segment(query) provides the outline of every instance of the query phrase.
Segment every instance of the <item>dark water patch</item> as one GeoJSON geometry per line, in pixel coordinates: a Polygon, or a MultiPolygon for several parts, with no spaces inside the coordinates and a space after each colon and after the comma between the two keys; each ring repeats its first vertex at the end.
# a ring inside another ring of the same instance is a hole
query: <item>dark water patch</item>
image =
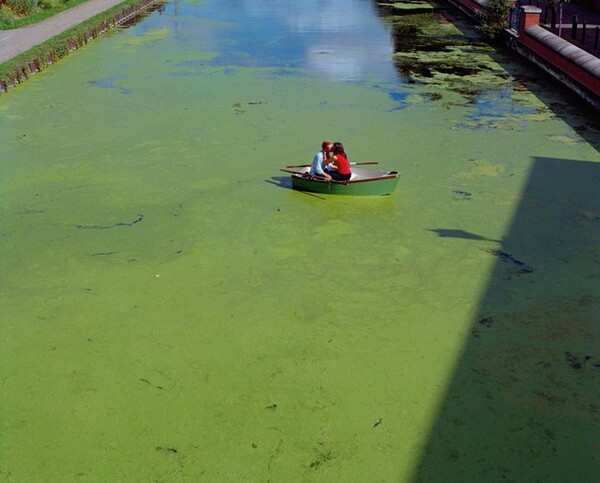
{"type": "Polygon", "coordinates": [[[90,254],[90,256],[94,257],[101,256],[108,256],[120,253],[116,251],[112,251],[110,252],[102,252],[90,254]]]}
{"type": "Polygon", "coordinates": [[[390,94],[389,92],[389,97],[393,100],[398,102],[402,102],[405,101],[408,96],[408,92],[391,92],[390,94]]]}
{"type": "Polygon", "coordinates": [[[233,104],[232,109],[235,114],[241,114],[245,112],[246,112],[247,108],[243,106],[255,106],[267,104],[267,102],[265,101],[250,101],[246,102],[237,102],[233,104]]]}
{"type": "Polygon", "coordinates": [[[174,65],[178,67],[184,67],[188,68],[193,67],[198,67],[198,68],[206,66],[208,63],[206,60],[192,59],[188,60],[184,61],[178,62],[174,65]]]}
{"type": "Polygon", "coordinates": [[[39,214],[45,213],[45,210],[30,209],[27,209],[17,212],[18,215],[22,215],[39,214]]]}
{"type": "Polygon", "coordinates": [[[600,296],[586,295],[582,296],[578,300],[577,304],[582,307],[583,307],[594,304],[599,304],[600,302],[600,296]]]}
{"type": "Polygon", "coordinates": [[[168,447],[158,446],[154,449],[159,452],[163,454],[176,454],[179,452],[176,448],[172,447],[168,447]]]}
{"type": "Polygon", "coordinates": [[[131,222],[118,222],[111,225],[74,225],[79,229],[110,229],[120,227],[132,226],[140,222],[144,219],[144,215],[139,213],[137,218],[131,222]]]}
{"type": "Polygon", "coordinates": [[[114,83],[125,78],[125,76],[121,76],[117,77],[112,77],[100,79],[89,81],[91,85],[105,89],[114,89],[118,90],[120,94],[129,95],[133,92],[129,89],[123,88],[116,85],[114,83]]]}
{"type": "Polygon", "coordinates": [[[272,71],[272,77],[287,78],[293,78],[306,77],[306,75],[297,69],[285,68],[277,68],[272,71]]]}
{"type": "Polygon", "coordinates": [[[487,252],[496,257],[497,257],[504,263],[512,265],[517,268],[516,273],[522,274],[531,273],[535,270],[523,262],[517,259],[512,255],[501,250],[497,249],[489,249],[487,252]]]}
{"type": "Polygon", "coordinates": [[[577,215],[572,219],[581,226],[590,227],[597,225],[600,221],[600,211],[588,210],[579,209],[577,215]]]}
{"type": "Polygon", "coordinates": [[[583,369],[587,367],[600,369],[600,359],[595,358],[587,354],[577,355],[567,350],[564,354],[566,361],[570,368],[578,370],[583,369]]]}
{"type": "Polygon", "coordinates": [[[495,319],[491,316],[480,316],[477,321],[477,324],[486,327],[491,327],[495,319]]]}
{"type": "Polygon", "coordinates": [[[150,386],[151,386],[157,389],[163,390],[164,388],[163,386],[157,385],[145,378],[139,378],[138,381],[150,386]]]}
{"type": "MultiPolygon", "coordinates": [[[[461,93],[468,94],[481,91],[482,86],[470,85],[465,85],[465,76],[476,76],[485,72],[494,72],[487,65],[483,64],[474,63],[464,55],[456,55],[453,59],[450,54],[446,56],[429,57],[421,55],[403,56],[396,56],[395,63],[400,73],[406,78],[418,79],[422,80],[431,79],[440,74],[453,77],[446,79],[448,89],[461,93]],[[460,79],[460,83],[456,84],[455,79],[460,79]]],[[[440,49],[432,52],[440,53],[440,49]]]]}
{"type": "Polygon", "coordinates": [[[401,110],[407,108],[410,104],[408,101],[409,92],[395,91],[388,93],[389,98],[393,100],[397,104],[393,108],[389,109],[389,113],[390,112],[401,110]]]}
{"type": "Polygon", "coordinates": [[[167,78],[180,78],[191,77],[195,77],[199,75],[198,72],[190,71],[187,71],[183,72],[169,72],[162,75],[167,78]]]}
{"type": "Polygon", "coordinates": [[[470,200],[472,195],[470,192],[468,192],[460,190],[453,190],[453,200],[470,200]]]}
{"type": "Polygon", "coordinates": [[[402,23],[395,21],[394,26],[393,45],[395,53],[428,52],[446,52],[458,45],[468,45],[464,38],[452,35],[431,38],[429,33],[426,32],[421,25],[423,23],[429,27],[432,20],[429,15],[422,18],[415,17],[405,18],[402,23]]]}
{"type": "Polygon", "coordinates": [[[513,97],[510,89],[502,89],[482,93],[473,101],[474,112],[469,116],[467,116],[467,123],[476,119],[483,120],[477,124],[479,127],[490,126],[497,126],[497,119],[502,118],[511,118],[515,116],[523,116],[539,114],[539,108],[516,101],[513,97]]]}
{"type": "Polygon", "coordinates": [[[326,452],[318,452],[316,459],[313,460],[309,465],[310,468],[316,470],[320,468],[323,464],[329,461],[334,459],[335,457],[332,451],[328,451],[326,452]]]}

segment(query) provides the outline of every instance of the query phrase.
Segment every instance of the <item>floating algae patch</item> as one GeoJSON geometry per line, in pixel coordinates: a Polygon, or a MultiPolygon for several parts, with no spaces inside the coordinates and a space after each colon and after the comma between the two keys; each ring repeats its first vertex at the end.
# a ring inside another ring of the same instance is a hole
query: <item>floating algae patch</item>
{"type": "Polygon", "coordinates": [[[471,180],[483,176],[490,176],[494,177],[505,173],[505,166],[496,164],[484,159],[471,159],[468,163],[472,166],[468,170],[456,173],[452,177],[453,179],[460,180],[471,180]]]}
{"type": "MultiPolygon", "coordinates": [[[[153,48],[157,42],[167,39],[172,33],[171,28],[165,27],[150,29],[136,30],[129,27],[121,29],[121,33],[124,37],[124,41],[114,46],[115,50],[119,50],[130,54],[141,48],[153,48]]],[[[115,35],[115,32],[111,32],[111,35],[115,35]]]]}
{"type": "Polygon", "coordinates": [[[146,31],[141,35],[130,37],[122,43],[126,46],[138,46],[143,44],[147,42],[152,42],[164,39],[171,33],[171,29],[167,27],[153,29],[146,31]]]}
{"type": "Polygon", "coordinates": [[[573,134],[568,136],[564,135],[556,135],[548,136],[548,139],[551,141],[568,145],[576,144],[581,142],[581,140],[577,135],[573,134]]]}
{"type": "MultiPolygon", "coordinates": [[[[468,99],[472,99],[478,94],[487,89],[505,85],[508,75],[496,62],[492,62],[490,58],[490,48],[486,46],[479,48],[472,45],[460,45],[464,40],[458,40],[458,45],[453,45],[443,40],[438,40],[441,49],[424,51],[419,49],[416,43],[413,48],[395,54],[395,59],[398,69],[409,81],[422,83],[431,88],[436,87],[458,93],[468,99]]],[[[432,33],[422,33],[415,35],[432,36],[439,39],[441,35],[432,33]]]]}
{"type": "Polygon", "coordinates": [[[509,113],[512,119],[524,114],[537,114],[537,109],[525,103],[519,107],[518,97],[513,98],[511,90],[506,83],[512,77],[498,62],[492,59],[497,53],[493,48],[481,40],[475,31],[459,18],[449,17],[452,21],[430,14],[423,14],[396,16],[391,11],[387,20],[390,24],[393,32],[395,64],[401,75],[410,83],[418,83],[425,86],[431,92],[430,99],[444,102],[451,105],[463,102],[474,103],[477,109],[472,120],[464,122],[462,127],[515,127],[516,121],[503,124],[499,121],[509,113]],[[504,97],[508,97],[509,102],[504,102],[504,97]]]}
{"type": "Polygon", "coordinates": [[[394,57],[397,69],[409,84],[418,84],[427,92],[429,100],[440,103],[448,107],[462,105],[473,109],[470,114],[453,125],[455,129],[477,130],[482,129],[525,130],[530,121],[543,121],[554,116],[549,108],[530,95],[525,95],[521,83],[508,72],[516,70],[507,58],[502,58],[498,52],[479,38],[476,33],[456,19],[451,23],[429,15],[393,16],[391,22],[394,35],[395,52],[394,57]],[[506,65],[498,62],[499,57],[506,65]]]}

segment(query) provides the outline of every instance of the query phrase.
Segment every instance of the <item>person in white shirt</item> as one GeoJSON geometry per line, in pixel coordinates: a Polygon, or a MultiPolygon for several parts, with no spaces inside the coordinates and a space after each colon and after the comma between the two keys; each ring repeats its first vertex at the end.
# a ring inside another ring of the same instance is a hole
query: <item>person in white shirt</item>
{"type": "Polygon", "coordinates": [[[311,176],[316,177],[327,180],[331,180],[331,175],[330,175],[324,171],[324,165],[327,164],[332,152],[333,147],[333,143],[328,140],[324,140],[321,146],[321,150],[314,156],[312,164],[309,173],[311,176]]]}

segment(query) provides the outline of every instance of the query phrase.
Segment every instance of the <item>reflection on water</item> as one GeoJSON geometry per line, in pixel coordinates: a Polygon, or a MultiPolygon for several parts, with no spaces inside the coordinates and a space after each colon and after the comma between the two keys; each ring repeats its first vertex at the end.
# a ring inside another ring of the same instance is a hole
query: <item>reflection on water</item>
{"type": "Polygon", "coordinates": [[[549,480],[577,456],[575,480],[593,473],[594,402],[598,335],[598,193],[593,189],[600,163],[600,135],[592,117],[568,96],[518,61],[485,45],[454,11],[436,6],[427,14],[423,5],[379,6],[372,1],[178,0],[133,26],[92,42],[0,99],[0,216],[1,326],[0,359],[0,474],[19,481],[42,480],[289,481],[399,481],[458,478],[461,472],[515,480],[524,466],[530,479],[549,480]],[[374,161],[403,175],[394,196],[379,198],[335,197],[294,192],[279,167],[309,163],[324,137],[344,142],[351,161],[374,161]],[[406,33],[418,37],[405,49],[406,33]]]}
{"type": "Polygon", "coordinates": [[[384,34],[387,29],[373,16],[374,4],[360,0],[337,0],[326,2],[311,0],[304,2],[289,1],[285,2],[228,1],[199,6],[179,3],[177,11],[178,36],[184,44],[199,39],[205,45],[218,45],[219,55],[213,61],[213,65],[234,65],[260,67],[292,67],[313,69],[339,80],[351,80],[371,75],[389,76],[393,73],[388,59],[392,52],[388,38],[384,34]],[[207,32],[203,29],[196,29],[194,20],[208,17],[222,23],[220,28],[207,32]],[[352,48],[353,44],[367,48],[352,48]]]}

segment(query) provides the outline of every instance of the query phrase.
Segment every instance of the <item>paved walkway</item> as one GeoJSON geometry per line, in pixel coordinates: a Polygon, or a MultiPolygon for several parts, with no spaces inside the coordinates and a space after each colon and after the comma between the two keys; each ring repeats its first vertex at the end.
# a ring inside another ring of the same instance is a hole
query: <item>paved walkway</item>
{"type": "Polygon", "coordinates": [[[121,3],[124,0],[89,0],[77,6],[62,12],[39,23],[21,28],[9,30],[0,30],[0,64],[18,55],[83,22],[88,19],[121,3]]]}

